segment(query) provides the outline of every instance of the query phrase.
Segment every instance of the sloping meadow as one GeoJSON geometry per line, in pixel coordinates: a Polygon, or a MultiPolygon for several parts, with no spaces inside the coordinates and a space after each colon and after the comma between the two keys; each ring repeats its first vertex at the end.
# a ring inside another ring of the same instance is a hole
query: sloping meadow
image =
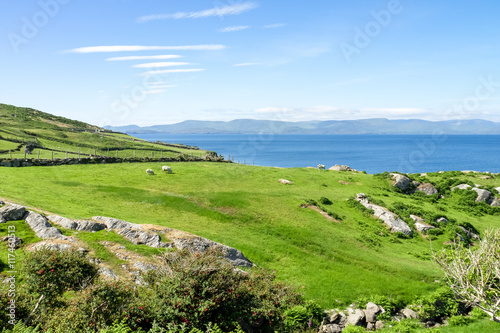
{"type": "Polygon", "coordinates": [[[431,252],[441,249],[444,243],[457,237],[455,229],[443,225],[437,227],[442,231],[429,234],[419,234],[414,228],[412,237],[391,233],[382,222],[352,203],[352,199],[359,193],[364,193],[376,203],[389,209],[398,208],[400,213],[422,214],[422,218],[444,216],[454,225],[469,223],[480,233],[486,229],[500,226],[500,208],[485,210],[468,201],[469,194],[450,192],[446,185],[461,180],[483,185],[490,189],[500,186],[500,180],[493,176],[488,179],[481,174],[444,173],[427,175],[427,181],[441,185],[440,193],[432,196],[399,193],[392,188],[390,179],[357,172],[342,172],[302,168],[287,169],[215,163],[178,163],[169,164],[173,170],[173,174],[161,173],[162,164],[156,163],[10,168],[0,168],[0,197],[69,218],[83,219],[98,215],[113,217],[140,224],[154,224],[183,230],[241,250],[245,256],[258,266],[276,271],[278,279],[292,283],[310,299],[315,300],[324,307],[341,306],[362,297],[381,295],[410,299],[437,289],[442,273],[436,264],[431,261],[431,252]],[[304,208],[306,203],[312,202],[336,219],[328,219],[316,210],[304,208]],[[278,179],[288,179],[293,184],[281,184],[278,179]],[[156,175],[146,175],[146,168],[154,170],[156,175]]]}

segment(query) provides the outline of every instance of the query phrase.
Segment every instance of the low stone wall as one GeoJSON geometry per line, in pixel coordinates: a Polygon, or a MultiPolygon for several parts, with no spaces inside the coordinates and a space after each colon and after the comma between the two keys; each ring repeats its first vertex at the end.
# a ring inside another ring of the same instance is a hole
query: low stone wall
{"type": "Polygon", "coordinates": [[[54,159],[0,159],[0,167],[18,167],[41,166],[55,166],[64,165],[87,164],[97,164],[120,163],[163,162],[186,161],[201,161],[224,162],[222,157],[207,156],[203,157],[182,156],[176,157],[154,158],[127,158],[105,157],[76,158],[54,159]]]}

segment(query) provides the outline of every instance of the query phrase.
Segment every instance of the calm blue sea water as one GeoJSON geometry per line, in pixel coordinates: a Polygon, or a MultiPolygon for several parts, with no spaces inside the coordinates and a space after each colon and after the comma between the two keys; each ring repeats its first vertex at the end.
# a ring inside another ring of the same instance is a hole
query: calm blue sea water
{"type": "Polygon", "coordinates": [[[358,170],[364,170],[369,173],[377,173],[385,171],[397,171],[411,173],[456,170],[471,170],[500,172],[500,135],[451,135],[443,136],[421,135],[268,135],[261,134],[251,135],[238,135],[206,134],[198,135],[176,134],[138,134],[134,136],[147,140],[186,144],[214,151],[227,157],[231,155],[242,163],[264,166],[293,167],[304,167],[324,164],[327,168],[335,164],[344,164],[358,170]]]}

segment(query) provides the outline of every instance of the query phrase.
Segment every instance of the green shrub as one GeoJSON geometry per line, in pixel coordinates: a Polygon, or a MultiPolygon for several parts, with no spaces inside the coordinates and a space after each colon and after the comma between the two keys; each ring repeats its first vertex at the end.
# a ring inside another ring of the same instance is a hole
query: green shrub
{"type": "Polygon", "coordinates": [[[345,333],[365,333],[366,331],[363,327],[359,326],[355,326],[348,324],[342,332],[345,333]]]}
{"type": "Polygon", "coordinates": [[[331,205],[334,203],[331,200],[325,197],[321,197],[319,200],[320,203],[323,204],[327,205],[331,205]]]}
{"type": "Polygon", "coordinates": [[[207,329],[207,323],[214,323],[224,330],[233,330],[241,323],[248,325],[257,323],[261,326],[278,326],[282,324],[284,311],[289,307],[302,304],[302,297],[291,288],[281,283],[274,282],[274,276],[266,271],[262,270],[255,270],[249,273],[238,271],[224,259],[221,249],[209,249],[204,254],[187,250],[181,250],[165,254],[165,264],[161,269],[147,272],[143,277],[146,283],[145,294],[151,309],[151,315],[161,327],[174,322],[177,328],[181,323],[190,328],[207,329]]]}
{"type": "Polygon", "coordinates": [[[478,320],[490,317],[484,311],[477,307],[474,307],[470,313],[469,313],[472,319],[474,320],[478,320]]]}
{"type": "Polygon", "coordinates": [[[455,327],[456,326],[466,326],[473,322],[474,321],[471,317],[459,316],[453,316],[449,318],[448,321],[449,326],[455,327]]]}
{"type": "Polygon", "coordinates": [[[392,322],[386,323],[386,327],[389,325],[393,327],[385,328],[384,327],[384,332],[389,333],[411,333],[415,332],[415,330],[423,329],[423,324],[418,321],[419,320],[413,319],[402,319],[401,321],[397,322],[392,322]]]}
{"type": "Polygon", "coordinates": [[[463,305],[458,301],[456,299],[454,294],[448,286],[439,288],[436,292],[418,299],[412,307],[418,312],[421,320],[426,321],[440,321],[443,319],[451,316],[460,314],[463,310],[463,305]]]}
{"type": "Polygon", "coordinates": [[[80,290],[91,284],[98,274],[98,268],[80,253],[75,251],[65,251],[53,250],[45,248],[27,253],[23,266],[23,270],[26,283],[27,292],[43,295],[48,302],[55,299],[65,291],[70,290],[80,290]]]}

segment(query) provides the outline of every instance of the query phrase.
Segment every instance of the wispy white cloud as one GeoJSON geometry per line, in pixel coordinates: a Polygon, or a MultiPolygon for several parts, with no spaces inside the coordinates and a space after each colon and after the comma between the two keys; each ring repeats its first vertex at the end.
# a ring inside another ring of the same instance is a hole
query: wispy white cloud
{"type": "Polygon", "coordinates": [[[147,90],[143,93],[148,94],[156,94],[161,93],[165,91],[165,89],[155,89],[151,90],[147,90]]]}
{"type": "Polygon", "coordinates": [[[160,89],[177,87],[177,85],[154,85],[152,86],[151,87],[151,88],[156,89],[160,89]]]}
{"type": "Polygon", "coordinates": [[[251,66],[260,65],[260,63],[239,63],[237,64],[231,65],[236,67],[241,66],[251,66]]]}
{"type": "Polygon", "coordinates": [[[209,51],[225,49],[226,45],[214,44],[208,44],[206,45],[195,45],[173,46],[152,46],[130,45],[98,46],[84,47],[67,50],[66,52],[73,53],[86,53],[109,52],[119,52],[142,51],[167,50],[186,50],[205,51],[209,51]]]}
{"type": "Polygon", "coordinates": [[[139,60],[145,60],[147,59],[152,60],[169,59],[180,58],[184,56],[178,55],[157,55],[155,56],[135,56],[117,57],[107,58],[106,61],[118,61],[139,60]]]}
{"type": "Polygon", "coordinates": [[[234,32],[244,30],[250,28],[250,26],[230,26],[223,28],[218,31],[220,32],[234,32]]]}
{"type": "Polygon", "coordinates": [[[203,71],[206,69],[167,69],[169,70],[164,70],[150,71],[144,72],[139,75],[145,76],[157,74],[173,73],[190,72],[196,72],[203,71]]]}
{"type": "Polygon", "coordinates": [[[295,110],[293,108],[281,107],[265,107],[261,108],[258,108],[254,110],[254,112],[259,113],[273,114],[282,113],[287,113],[292,112],[295,110]]]}
{"type": "Polygon", "coordinates": [[[196,18],[203,18],[215,16],[222,17],[228,15],[237,15],[258,7],[258,4],[253,2],[243,2],[243,3],[232,5],[217,6],[213,8],[208,9],[199,11],[187,12],[179,12],[172,14],[158,14],[143,16],[137,18],[137,22],[142,23],[148,22],[154,20],[175,19],[196,18]]]}
{"type": "Polygon", "coordinates": [[[190,63],[186,62],[156,62],[154,63],[147,63],[134,65],[131,67],[140,68],[155,68],[166,67],[175,66],[190,65],[190,63]]]}
{"type": "Polygon", "coordinates": [[[284,23],[274,23],[276,24],[272,24],[263,26],[263,28],[267,29],[271,29],[280,28],[286,26],[286,24],[284,23]]]}

